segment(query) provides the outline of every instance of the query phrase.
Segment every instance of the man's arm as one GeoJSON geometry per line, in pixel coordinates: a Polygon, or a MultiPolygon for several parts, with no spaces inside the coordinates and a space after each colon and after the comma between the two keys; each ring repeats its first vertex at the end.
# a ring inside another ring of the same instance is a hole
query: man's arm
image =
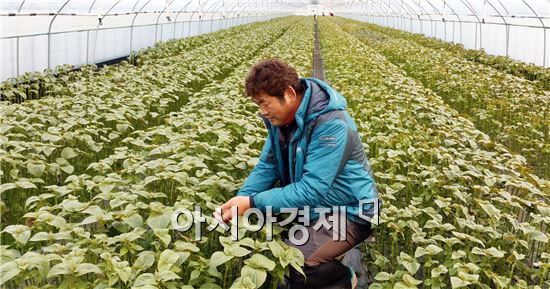
{"type": "Polygon", "coordinates": [[[241,188],[238,192],[236,196],[250,196],[259,192],[262,192],[271,188],[276,181],[279,180],[279,174],[271,147],[271,138],[269,135],[266,140],[257,164],[250,174],[241,188]]]}
{"type": "Polygon", "coordinates": [[[348,136],[348,127],[344,121],[340,119],[334,119],[320,125],[313,130],[311,141],[308,146],[308,150],[304,167],[304,173],[300,181],[292,183],[284,187],[271,189],[252,195],[252,205],[264,211],[266,206],[272,206],[274,213],[278,213],[281,208],[301,208],[305,206],[314,206],[320,203],[326,195],[338,173],[339,168],[344,166],[348,158],[344,155],[348,136]]]}

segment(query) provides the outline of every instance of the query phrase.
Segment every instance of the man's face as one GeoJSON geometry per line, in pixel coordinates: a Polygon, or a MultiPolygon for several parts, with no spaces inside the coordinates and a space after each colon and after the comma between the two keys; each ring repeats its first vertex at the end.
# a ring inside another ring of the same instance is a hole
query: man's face
{"type": "Polygon", "coordinates": [[[290,114],[294,113],[292,104],[296,99],[296,95],[291,95],[294,90],[290,88],[292,91],[286,90],[284,96],[284,101],[282,102],[275,96],[271,96],[265,93],[261,93],[253,98],[253,100],[259,107],[261,115],[265,117],[269,120],[272,125],[277,126],[281,126],[285,125],[284,121],[290,118],[290,114]]]}

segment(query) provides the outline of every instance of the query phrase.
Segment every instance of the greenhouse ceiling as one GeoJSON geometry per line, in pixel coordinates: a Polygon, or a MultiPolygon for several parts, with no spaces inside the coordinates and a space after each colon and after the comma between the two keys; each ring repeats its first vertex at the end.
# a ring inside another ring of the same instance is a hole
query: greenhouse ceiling
{"type": "Polygon", "coordinates": [[[449,15],[458,14],[483,16],[490,15],[508,17],[538,17],[546,20],[550,15],[550,0],[363,0],[359,1],[285,0],[262,1],[214,0],[116,0],[3,0],[1,4],[1,15],[49,14],[70,15],[74,16],[103,15],[126,13],[171,13],[198,12],[271,11],[294,12],[298,14],[312,13],[306,9],[316,5],[318,9],[334,9],[335,11],[365,13],[375,13],[393,15],[399,14],[408,15],[424,15],[445,14],[449,15]]]}
{"type": "Polygon", "coordinates": [[[77,66],[88,63],[98,63],[125,56],[161,41],[208,33],[242,24],[290,15],[323,15],[331,13],[337,15],[408,31],[459,43],[470,49],[486,49],[489,53],[507,56],[538,65],[549,66],[550,58],[549,52],[550,0],[366,0],[356,1],[290,0],[252,1],[230,0],[1,0],[0,5],[0,36],[2,56],[1,80],[28,72],[51,69],[58,65],[69,63],[77,66]]]}

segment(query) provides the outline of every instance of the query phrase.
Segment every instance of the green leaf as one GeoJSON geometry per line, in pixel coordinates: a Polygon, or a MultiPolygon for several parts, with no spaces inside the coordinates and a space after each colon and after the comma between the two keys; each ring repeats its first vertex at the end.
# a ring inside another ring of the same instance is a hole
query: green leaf
{"type": "Polygon", "coordinates": [[[217,251],[213,253],[209,261],[209,266],[214,268],[219,266],[220,265],[225,263],[233,258],[233,256],[227,256],[224,252],[220,251],[217,251]]]}
{"type": "Polygon", "coordinates": [[[78,155],[73,149],[69,147],[65,147],[60,154],[61,158],[67,159],[71,159],[77,156],[78,155]]]}
{"type": "Polygon", "coordinates": [[[201,274],[201,271],[197,269],[196,269],[192,271],[190,275],[189,281],[191,281],[198,278],[201,274]]]}
{"type": "Polygon", "coordinates": [[[429,253],[422,247],[417,247],[415,251],[415,258],[419,258],[429,253]]]}
{"type": "Polygon", "coordinates": [[[11,225],[6,227],[3,231],[8,233],[11,234],[14,239],[18,242],[24,245],[26,244],[30,237],[31,233],[30,228],[24,225],[11,225]]]}
{"type": "Polygon", "coordinates": [[[422,281],[417,280],[410,275],[408,274],[404,274],[402,277],[403,282],[408,286],[412,287],[416,287],[416,285],[418,285],[422,283],[422,281]]]}
{"type": "Polygon", "coordinates": [[[237,244],[232,246],[226,247],[225,246],[224,251],[228,256],[241,257],[242,257],[250,253],[251,251],[245,248],[241,247],[237,244]]]}
{"type": "Polygon", "coordinates": [[[37,177],[41,177],[44,171],[46,166],[45,165],[43,162],[33,161],[29,161],[27,164],[27,168],[30,174],[37,177]]]}
{"type": "Polygon", "coordinates": [[[257,139],[253,136],[252,136],[247,135],[243,137],[247,144],[249,144],[249,145],[255,142],[256,140],[257,139]]]}
{"type": "Polygon", "coordinates": [[[138,257],[135,261],[133,265],[133,270],[140,271],[141,271],[145,270],[149,268],[154,264],[155,260],[154,253],[150,251],[145,251],[140,253],[138,257]]]}
{"type": "Polygon", "coordinates": [[[526,255],[525,254],[521,254],[514,250],[512,251],[514,252],[512,252],[515,259],[519,261],[524,259],[526,255]]]}
{"type": "Polygon", "coordinates": [[[158,271],[161,272],[168,270],[177,262],[180,256],[180,254],[169,249],[167,249],[162,252],[159,258],[158,265],[158,271]]]}
{"type": "Polygon", "coordinates": [[[72,273],[70,269],[68,264],[64,263],[61,263],[57,264],[50,269],[47,276],[48,278],[59,275],[63,275],[70,274],[72,273]]]}
{"type": "Polygon", "coordinates": [[[14,261],[10,261],[12,262],[7,262],[0,265],[0,285],[2,285],[6,282],[18,275],[21,271],[18,266],[18,264],[14,261]]]}
{"type": "Polygon", "coordinates": [[[462,257],[466,256],[466,253],[462,250],[457,250],[459,251],[454,251],[452,254],[451,259],[455,260],[458,259],[462,258],[462,257]]]}
{"type": "Polygon", "coordinates": [[[72,165],[68,164],[67,165],[61,166],[60,166],[62,171],[63,171],[68,174],[72,174],[74,171],[74,167],[72,165]]]}
{"type": "Polygon", "coordinates": [[[467,286],[471,284],[471,282],[463,280],[463,279],[456,277],[453,276],[449,279],[451,280],[451,284],[452,288],[459,288],[467,286]]]}
{"type": "Polygon", "coordinates": [[[505,277],[494,273],[490,276],[493,281],[498,287],[499,288],[506,288],[510,282],[510,279],[506,277],[505,277]]]}
{"type": "Polygon", "coordinates": [[[154,285],[156,284],[156,280],[154,274],[150,273],[146,273],[139,275],[134,282],[133,286],[136,287],[140,287],[150,285],[154,285]]]}
{"type": "Polygon", "coordinates": [[[160,214],[152,213],[147,220],[147,224],[153,229],[163,229],[167,227],[170,224],[171,220],[171,211],[163,214],[160,214]]]}
{"type": "Polygon", "coordinates": [[[401,252],[399,257],[396,258],[398,258],[398,262],[412,275],[413,275],[417,272],[420,267],[420,265],[416,260],[416,259],[403,252],[401,252]]]}
{"type": "Polygon", "coordinates": [[[101,269],[97,266],[93,264],[89,263],[83,263],[78,265],[77,270],[78,273],[77,276],[86,275],[84,274],[91,273],[102,274],[102,273],[101,269]]]}
{"type": "Polygon", "coordinates": [[[13,189],[19,187],[14,183],[5,183],[0,185],[0,194],[1,194],[5,191],[13,189]]]}
{"type": "Polygon", "coordinates": [[[375,280],[380,281],[387,281],[392,279],[393,278],[393,274],[390,274],[386,272],[379,272],[374,278],[375,280]]]}
{"type": "Polygon", "coordinates": [[[181,279],[175,272],[171,271],[162,271],[159,276],[161,281],[164,283],[172,280],[181,279]]]}
{"type": "Polygon", "coordinates": [[[501,218],[501,212],[492,204],[486,201],[480,201],[479,203],[483,210],[492,218],[497,220],[498,222],[501,218]]]}
{"type": "Polygon", "coordinates": [[[55,235],[53,235],[47,232],[39,232],[37,233],[31,237],[29,241],[33,242],[44,241],[52,239],[55,239],[55,235]]]}
{"type": "Polygon", "coordinates": [[[171,237],[168,229],[155,229],[154,232],[155,235],[161,240],[165,247],[168,247],[171,241],[171,237]]]}
{"type": "Polygon", "coordinates": [[[270,241],[269,243],[268,241],[268,246],[275,257],[280,258],[284,255],[284,248],[276,241],[270,241]]]}
{"type": "Polygon", "coordinates": [[[444,265],[440,265],[437,267],[432,269],[431,272],[431,276],[432,278],[436,278],[440,276],[441,275],[445,274],[449,271],[448,270],[444,265]]]}
{"type": "Polygon", "coordinates": [[[241,276],[244,277],[248,276],[249,277],[253,280],[255,285],[258,286],[255,288],[259,288],[265,282],[267,275],[266,271],[262,269],[257,269],[252,267],[248,265],[246,265],[242,268],[241,272],[241,276]]]}
{"type": "Polygon", "coordinates": [[[37,189],[37,186],[33,183],[25,179],[21,179],[23,180],[16,181],[15,183],[19,188],[26,189],[37,189]]]}
{"type": "Polygon", "coordinates": [[[123,221],[131,227],[135,229],[136,228],[141,228],[143,225],[143,219],[140,214],[135,213],[125,218],[123,218],[123,221]]]}
{"type": "Polygon", "coordinates": [[[532,230],[528,232],[528,235],[531,240],[540,241],[538,242],[548,243],[549,239],[547,235],[544,233],[540,231],[536,230],[532,230]]]}
{"type": "Polygon", "coordinates": [[[120,124],[116,124],[116,128],[118,132],[122,133],[126,132],[127,128],[128,130],[129,125],[124,123],[118,123],[120,124]]]}
{"type": "Polygon", "coordinates": [[[270,271],[274,270],[276,263],[265,256],[260,254],[254,254],[253,256],[248,259],[244,261],[244,263],[258,269],[262,268],[267,270],[270,271]]]}
{"type": "Polygon", "coordinates": [[[431,244],[426,247],[426,251],[431,255],[436,255],[443,251],[441,248],[436,245],[432,244],[431,244]]]}
{"type": "Polygon", "coordinates": [[[99,186],[98,186],[101,192],[107,194],[111,192],[114,188],[115,186],[113,184],[105,183],[100,183],[99,186]]]}
{"type": "Polygon", "coordinates": [[[504,256],[505,252],[493,247],[491,247],[489,248],[484,250],[487,255],[498,258],[502,258],[504,256]]]}

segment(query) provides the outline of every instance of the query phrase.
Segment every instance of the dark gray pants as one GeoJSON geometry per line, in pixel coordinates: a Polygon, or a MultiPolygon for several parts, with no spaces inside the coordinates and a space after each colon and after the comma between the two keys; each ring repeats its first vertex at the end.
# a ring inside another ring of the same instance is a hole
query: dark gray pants
{"type": "MultiPolygon", "coordinates": [[[[305,265],[303,269],[305,276],[291,268],[290,275],[288,283],[292,289],[344,289],[351,288],[351,274],[349,268],[340,262],[346,252],[365,240],[371,233],[371,228],[370,223],[365,225],[352,222],[347,218],[346,227],[345,240],[333,241],[333,229],[327,230],[324,226],[316,230],[312,228],[316,222],[307,227],[309,238],[307,242],[300,246],[294,245],[288,239],[284,241],[289,245],[298,249],[303,253],[305,260],[305,265]]],[[[299,240],[302,236],[299,231],[297,237],[299,240]]]]}

